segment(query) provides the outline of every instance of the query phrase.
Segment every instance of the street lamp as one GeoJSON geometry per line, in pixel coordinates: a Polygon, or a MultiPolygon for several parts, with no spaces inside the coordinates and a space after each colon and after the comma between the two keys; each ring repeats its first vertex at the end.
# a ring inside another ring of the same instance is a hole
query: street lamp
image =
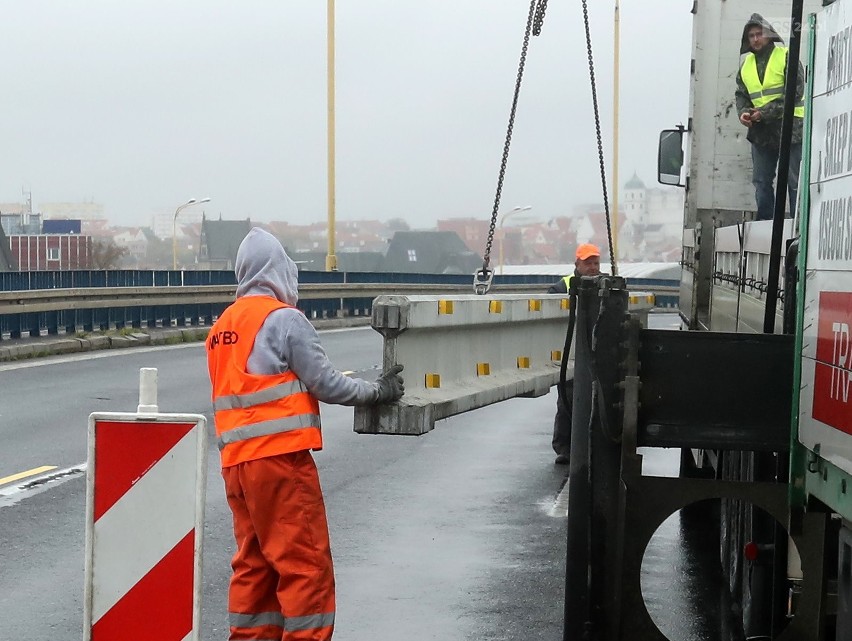
{"type": "Polygon", "coordinates": [[[199,201],[193,198],[189,200],[185,203],[177,207],[173,220],[173,269],[177,270],[177,251],[176,228],[176,223],[178,215],[183,209],[193,205],[206,203],[210,201],[210,198],[205,198],[199,201]]]}
{"type": "Polygon", "coordinates": [[[499,257],[500,275],[503,275],[504,256],[503,251],[503,225],[506,219],[513,215],[530,210],[533,206],[516,206],[510,211],[502,215],[499,225],[500,232],[499,245],[499,257]]]}
{"type": "Polygon", "coordinates": [[[337,271],[338,267],[337,258],[335,254],[335,224],[336,210],[335,127],[335,0],[327,0],[327,146],[327,189],[328,209],[327,213],[328,227],[326,266],[326,271],[337,271]]]}

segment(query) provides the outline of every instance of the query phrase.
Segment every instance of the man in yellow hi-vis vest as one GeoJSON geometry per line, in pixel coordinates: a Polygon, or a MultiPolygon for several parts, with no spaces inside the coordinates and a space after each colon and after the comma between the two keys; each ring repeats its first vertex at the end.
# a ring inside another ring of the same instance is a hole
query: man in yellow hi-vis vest
{"type": "MultiPolygon", "coordinates": [[[[564,389],[557,395],[557,411],[555,416],[552,443],[553,449],[556,453],[555,463],[561,465],[570,464],[571,431],[573,404],[573,379],[566,381],[564,389]]],[[[549,287],[547,294],[568,294],[571,280],[575,276],[596,276],[600,274],[600,248],[590,243],[583,243],[577,247],[574,273],[564,277],[549,287]]]]}
{"type": "MultiPolygon", "coordinates": [[[[772,26],[760,14],[754,13],[744,27],[741,50],[741,65],[737,75],[736,104],[740,121],[748,130],[747,138],[752,145],[753,181],[757,210],[757,220],[773,219],[775,206],[774,182],[778,163],[783,112],[788,49],[772,26]]],[[[802,150],[802,131],[804,112],[804,71],[800,63],[799,67],[788,177],[789,216],[795,212],[799,172],[802,150]]]]}

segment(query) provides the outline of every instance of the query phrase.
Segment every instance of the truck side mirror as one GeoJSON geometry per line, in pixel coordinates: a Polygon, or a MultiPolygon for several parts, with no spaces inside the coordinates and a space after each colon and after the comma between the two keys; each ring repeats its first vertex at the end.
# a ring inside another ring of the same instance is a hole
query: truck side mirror
{"type": "Polygon", "coordinates": [[[680,127],[676,129],[663,130],[660,135],[658,150],[658,183],[682,187],[686,185],[681,182],[681,176],[684,158],[683,149],[683,140],[684,128],[680,127]]]}

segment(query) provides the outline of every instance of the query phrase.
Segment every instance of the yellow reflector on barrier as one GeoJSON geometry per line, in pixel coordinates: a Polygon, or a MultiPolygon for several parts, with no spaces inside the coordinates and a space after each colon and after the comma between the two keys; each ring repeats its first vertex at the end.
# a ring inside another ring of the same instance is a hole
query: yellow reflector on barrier
{"type": "Polygon", "coordinates": [[[425,388],[440,388],[440,375],[435,373],[427,373],[425,377],[425,388]]]}
{"type": "Polygon", "coordinates": [[[476,369],[477,371],[477,376],[486,376],[490,375],[490,364],[486,362],[482,363],[477,363],[476,369]]]}
{"type": "Polygon", "coordinates": [[[551,360],[554,361],[560,361],[561,363],[562,358],[562,354],[561,350],[554,350],[556,351],[551,351],[551,360]]]}
{"type": "Polygon", "coordinates": [[[530,299],[529,302],[529,311],[541,311],[541,300],[537,299],[530,299]]]}
{"type": "Polygon", "coordinates": [[[517,364],[518,368],[522,369],[526,369],[530,368],[530,358],[526,356],[519,356],[517,359],[517,364]]]}
{"type": "Polygon", "coordinates": [[[647,294],[643,296],[635,295],[629,295],[629,304],[639,304],[640,301],[654,305],[655,301],[655,294],[647,294]]]}
{"type": "Polygon", "coordinates": [[[560,307],[562,310],[566,310],[570,309],[570,299],[562,299],[560,302],[560,307]]]}
{"type": "Polygon", "coordinates": [[[438,300],[438,314],[453,314],[453,300],[438,300]]]}
{"type": "Polygon", "coordinates": [[[502,303],[504,301],[494,300],[490,300],[489,303],[489,313],[494,313],[498,314],[502,313],[503,308],[502,303]]]}

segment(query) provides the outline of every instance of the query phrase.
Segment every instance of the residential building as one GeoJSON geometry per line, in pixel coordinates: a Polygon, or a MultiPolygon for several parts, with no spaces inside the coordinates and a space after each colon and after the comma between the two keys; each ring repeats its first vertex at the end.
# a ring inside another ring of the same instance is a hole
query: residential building
{"type": "Polygon", "coordinates": [[[146,261],[149,243],[148,238],[142,228],[120,228],[112,237],[112,241],[119,247],[127,249],[127,257],[130,264],[137,265],[146,261]]]}
{"type": "Polygon", "coordinates": [[[663,186],[646,190],[646,196],[647,210],[652,213],[650,222],[662,225],[667,236],[677,238],[679,242],[682,236],[685,194],[683,188],[663,186]]]}
{"type": "Polygon", "coordinates": [[[79,234],[83,231],[80,219],[45,219],[42,223],[42,227],[41,232],[45,234],[79,234]]]}
{"type": "Polygon", "coordinates": [[[75,234],[35,234],[31,235],[9,235],[11,253],[20,271],[40,271],[85,270],[91,268],[93,245],[93,237],[75,234]]]}
{"type": "Polygon", "coordinates": [[[203,207],[196,206],[191,207],[187,207],[181,210],[176,221],[175,218],[175,211],[162,211],[157,213],[152,216],[152,221],[151,228],[156,236],[161,239],[172,239],[174,229],[179,239],[181,236],[181,226],[188,224],[200,224],[205,217],[205,212],[203,207]]]}
{"type": "MultiPolygon", "coordinates": [[[[337,270],[341,272],[383,272],[384,254],[380,252],[344,252],[336,255],[337,259],[337,270]]],[[[319,252],[294,252],[289,255],[300,271],[326,271],[326,251],[319,252]]]]}
{"type": "Polygon", "coordinates": [[[32,213],[20,207],[11,207],[4,209],[5,205],[0,204],[0,223],[7,236],[13,235],[30,234],[37,234],[41,233],[42,219],[41,214],[36,213],[32,213]]]}
{"type": "Polygon", "coordinates": [[[197,268],[204,270],[223,270],[234,269],[237,252],[240,244],[252,227],[251,219],[237,220],[213,220],[203,217],[201,223],[199,249],[197,256],[197,268]]]}
{"type": "Polygon", "coordinates": [[[62,219],[95,220],[105,218],[104,207],[102,204],[91,202],[56,202],[54,203],[40,203],[39,208],[42,214],[45,219],[62,219]]]}
{"type": "MultiPolygon", "coordinates": [[[[582,216],[572,220],[572,229],[574,233],[574,242],[571,248],[570,259],[573,263],[573,253],[577,244],[586,243],[593,243],[601,249],[601,261],[609,261],[609,234],[607,226],[606,211],[599,210],[582,216]]],[[[617,224],[610,218],[610,227],[616,224],[619,230],[625,225],[625,216],[618,216],[617,224]]],[[[613,234],[618,233],[617,229],[613,229],[613,234]]],[[[621,254],[621,248],[619,244],[619,254],[621,254]]]]}
{"type": "Polygon", "coordinates": [[[648,209],[646,205],[647,188],[644,183],[635,172],[632,178],[626,182],[622,190],[623,196],[623,202],[621,210],[626,218],[639,225],[644,225],[649,223],[648,214],[648,209]]]}
{"type": "Polygon", "coordinates": [[[647,188],[635,172],[633,176],[623,187],[625,224],[620,225],[618,250],[619,258],[623,260],[648,261],[663,261],[675,259],[680,255],[682,235],[682,224],[684,201],[684,193],[681,189],[674,187],[647,188]]]}
{"type": "MultiPolygon", "coordinates": [[[[470,251],[477,253],[484,252],[490,227],[490,220],[486,219],[470,218],[454,218],[452,219],[439,219],[437,222],[437,230],[455,232],[462,240],[470,251]]],[[[503,230],[496,230],[494,234],[498,234],[503,230]]]]}
{"type": "Polygon", "coordinates": [[[9,240],[4,231],[2,226],[0,226],[0,272],[18,271],[18,267],[14,257],[13,257],[9,240]]]}
{"type": "Polygon", "coordinates": [[[438,274],[444,273],[471,274],[482,266],[482,258],[467,247],[457,233],[448,231],[398,231],[393,236],[387,250],[383,270],[388,272],[438,274]]]}

